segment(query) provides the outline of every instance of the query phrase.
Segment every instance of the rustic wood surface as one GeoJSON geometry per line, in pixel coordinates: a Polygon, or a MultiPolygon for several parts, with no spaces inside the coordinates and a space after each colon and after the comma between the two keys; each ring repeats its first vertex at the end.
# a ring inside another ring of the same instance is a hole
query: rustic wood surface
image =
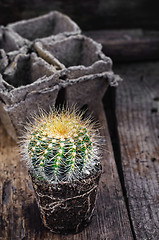
{"type": "Polygon", "coordinates": [[[6,133],[1,123],[0,126],[0,189],[0,239],[5,240],[28,239],[35,239],[74,240],[110,240],[125,239],[129,240],[133,239],[130,227],[129,219],[127,213],[116,168],[108,132],[107,125],[103,108],[99,106],[100,111],[99,121],[103,127],[101,131],[106,137],[106,150],[105,148],[102,161],[103,171],[100,183],[95,214],[90,225],[85,230],[78,234],[65,236],[53,234],[43,226],[40,218],[39,211],[36,204],[32,187],[25,165],[20,159],[17,146],[6,133]]]}
{"type": "Polygon", "coordinates": [[[118,127],[121,150],[121,157],[128,202],[132,223],[137,240],[155,240],[159,239],[159,62],[153,62],[149,63],[138,63],[123,65],[117,65],[114,70],[124,78],[124,80],[117,90],[116,102],[117,106],[116,112],[118,121],[118,127]]]}
{"type": "Polygon", "coordinates": [[[145,31],[141,29],[137,29],[125,30],[119,29],[121,30],[109,30],[89,31],[85,32],[86,35],[92,38],[96,41],[102,44],[103,48],[103,52],[113,60],[113,62],[128,62],[137,61],[154,60],[159,59],[159,31],[145,31]]]}

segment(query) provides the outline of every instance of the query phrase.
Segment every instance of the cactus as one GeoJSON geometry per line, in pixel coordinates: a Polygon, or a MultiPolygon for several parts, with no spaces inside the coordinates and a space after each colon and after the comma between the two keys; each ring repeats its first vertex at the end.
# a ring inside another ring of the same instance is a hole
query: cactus
{"type": "Polygon", "coordinates": [[[90,119],[83,120],[83,114],[78,114],[74,109],[68,110],[70,109],[62,110],[53,110],[48,114],[41,113],[40,117],[36,117],[34,123],[28,129],[26,137],[25,146],[25,154],[27,151],[27,157],[30,169],[32,169],[37,176],[45,179],[51,182],[63,182],[72,181],[76,179],[80,179],[91,174],[92,171],[95,172],[99,162],[99,146],[98,142],[99,136],[98,130],[95,129],[90,119]]]}

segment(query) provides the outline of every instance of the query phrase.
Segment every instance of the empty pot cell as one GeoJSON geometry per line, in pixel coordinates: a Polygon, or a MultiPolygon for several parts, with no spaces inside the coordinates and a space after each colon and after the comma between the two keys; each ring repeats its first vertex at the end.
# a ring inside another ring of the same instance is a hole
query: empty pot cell
{"type": "Polygon", "coordinates": [[[10,24],[8,26],[20,35],[25,38],[32,41],[33,40],[39,38],[43,38],[60,33],[65,32],[69,32],[80,31],[77,25],[68,17],[58,12],[54,11],[55,12],[51,12],[48,14],[38,17],[27,20],[25,20],[10,24]]]}
{"type": "Polygon", "coordinates": [[[2,49],[6,51],[4,52],[9,52],[11,51],[18,50],[23,46],[29,43],[28,42],[28,41],[24,39],[11,29],[9,29],[5,27],[0,27],[0,49],[2,49]]]}
{"type": "Polygon", "coordinates": [[[42,59],[38,57],[37,57],[35,53],[31,53],[33,54],[18,54],[15,58],[13,62],[7,67],[3,74],[3,79],[7,82],[15,87],[18,87],[30,84],[34,82],[38,79],[44,76],[48,76],[47,77],[54,73],[54,72],[56,69],[51,66],[42,59]]]}
{"type": "Polygon", "coordinates": [[[102,56],[100,55],[101,51],[101,45],[98,44],[89,38],[79,35],[77,36],[73,36],[57,41],[56,41],[52,38],[45,39],[37,41],[33,44],[38,53],[39,51],[38,47],[40,41],[41,45],[41,52],[48,52],[53,56],[56,58],[63,64],[67,67],[80,65],[89,66],[96,62],[97,61],[102,59],[102,56]]]}

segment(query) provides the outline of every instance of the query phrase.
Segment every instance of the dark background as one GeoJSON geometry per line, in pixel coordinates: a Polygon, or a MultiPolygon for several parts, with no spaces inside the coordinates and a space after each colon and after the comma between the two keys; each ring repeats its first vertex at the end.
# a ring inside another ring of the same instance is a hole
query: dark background
{"type": "Polygon", "coordinates": [[[48,12],[52,10],[57,10],[68,15],[80,26],[82,30],[96,30],[103,29],[138,28],[158,30],[159,28],[159,10],[158,6],[157,1],[151,0],[80,0],[26,0],[0,0],[0,24],[4,25],[18,20],[31,18],[48,12]]]}

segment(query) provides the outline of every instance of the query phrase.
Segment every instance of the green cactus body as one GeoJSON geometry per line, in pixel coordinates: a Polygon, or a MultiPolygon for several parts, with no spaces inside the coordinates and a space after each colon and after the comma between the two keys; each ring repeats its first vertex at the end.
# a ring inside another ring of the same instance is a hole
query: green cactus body
{"type": "Polygon", "coordinates": [[[92,166],[94,167],[97,156],[96,152],[97,152],[96,142],[94,138],[94,132],[89,121],[85,121],[81,120],[81,115],[76,116],[75,113],[71,113],[69,111],[65,112],[57,112],[53,114],[48,116],[43,116],[42,120],[38,120],[36,125],[31,127],[30,133],[28,141],[28,151],[30,159],[30,163],[32,167],[39,175],[52,181],[68,181],[80,178],[84,174],[89,174],[92,166]]]}

